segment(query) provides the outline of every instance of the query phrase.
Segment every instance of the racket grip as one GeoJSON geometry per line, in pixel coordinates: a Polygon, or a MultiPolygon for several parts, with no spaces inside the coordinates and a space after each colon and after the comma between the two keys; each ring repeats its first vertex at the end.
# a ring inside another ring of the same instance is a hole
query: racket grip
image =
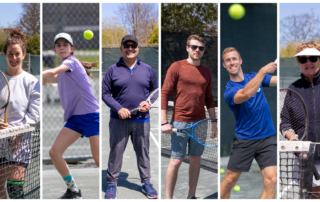
{"type": "Polygon", "coordinates": [[[131,110],[130,111],[131,115],[133,113],[138,112],[141,107],[136,107],[138,108],[135,108],[131,110]]]}
{"type": "Polygon", "coordinates": [[[178,129],[174,128],[171,130],[175,133],[179,132],[178,131],[178,129]]]}
{"type": "Polygon", "coordinates": [[[319,180],[320,178],[320,176],[315,166],[314,165],[313,174],[316,180],[319,180]]]}

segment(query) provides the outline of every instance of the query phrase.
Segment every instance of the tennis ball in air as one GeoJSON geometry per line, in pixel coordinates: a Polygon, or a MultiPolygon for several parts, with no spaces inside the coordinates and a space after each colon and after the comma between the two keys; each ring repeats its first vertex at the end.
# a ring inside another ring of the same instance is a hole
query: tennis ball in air
{"type": "Polygon", "coordinates": [[[245,14],[245,8],[240,4],[232,4],[229,8],[228,12],[231,18],[236,19],[234,20],[238,20],[242,18],[245,14]]]}
{"type": "Polygon", "coordinates": [[[234,185],[234,191],[239,192],[240,190],[240,186],[236,185],[235,187],[234,185]]]}
{"type": "Polygon", "coordinates": [[[222,167],[220,170],[220,174],[224,174],[225,172],[225,171],[222,167]]]}
{"type": "Polygon", "coordinates": [[[84,38],[88,40],[91,40],[92,39],[94,35],[92,31],[90,30],[86,30],[83,35],[84,35],[84,38]]]}

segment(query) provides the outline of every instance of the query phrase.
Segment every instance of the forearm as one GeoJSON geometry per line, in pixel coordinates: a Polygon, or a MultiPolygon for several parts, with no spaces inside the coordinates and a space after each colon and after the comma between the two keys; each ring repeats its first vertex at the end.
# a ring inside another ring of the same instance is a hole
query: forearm
{"type": "Polygon", "coordinates": [[[55,73],[54,73],[53,69],[49,69],[44,71],[43,70],[42,77],[45,81],[46,80],[49,78],[51,78],[55,76],[57,74],[55,73]]]}
{"type": "Polygon", "coordinates": [[[262,69],[256,74],[256,75],[245,87],[242,91],[242,93],[246,95],[246,97],[250,99],[257,91],[261,85],[262,82],[266,74],[267,73],[264,73],[262,69]]]}
{"type": "Polygon", "coordinates": [[[207,110],[209,114],[210,118],[216,118],[215,112],[215,108],[211,108],[207,109],[207,110]]]}
{"type": "Polygon", "coordinates": [[[162,109],[161,112],[161,124],[168,122],[167,119],[167,109],[162,109]]]}

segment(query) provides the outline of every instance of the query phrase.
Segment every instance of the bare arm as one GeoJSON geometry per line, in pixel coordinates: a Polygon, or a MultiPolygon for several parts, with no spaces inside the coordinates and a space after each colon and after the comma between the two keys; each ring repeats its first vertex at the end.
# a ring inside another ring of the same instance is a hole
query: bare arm
{"type": "Polygon", "coordinates": [[[162,125],[161,125],[161,129],[162,133],[167,134],[171,134],[173,133],[172,129],[172,125],[169,123],[166,122],[168,122],[167,117],[167,109],[162,109],[161,112],[161,124],[162,124],[166,123],[168,124],[162,125]]]}
{"type": "Polygon", "coordinates": [[[277,63],[273,62],[272,62],[261,68],[255,77],[246,85],[244,89],[240,89],[236,94],[234,97],[234,103],[236,104],[240,104],[248,100],[256,93],[260,86],[266,74],[272,73],[276,70],[277,66],[277,63]]]}
{"type": "Polygon", "coordinates": [[[269,86],[277,86],[277,76],[272,76],[272,78],[271,78],[269,86]]]}
{"type": "Polygon", "coordinates": [[[57,83],[58,79],[58,74],[69,70],[69,69],[66,65],[62,64],[61,65],[55,68],[47,70],[42,73],[43,84],[44,84],[51,81],[51,83],[57,83]]]}

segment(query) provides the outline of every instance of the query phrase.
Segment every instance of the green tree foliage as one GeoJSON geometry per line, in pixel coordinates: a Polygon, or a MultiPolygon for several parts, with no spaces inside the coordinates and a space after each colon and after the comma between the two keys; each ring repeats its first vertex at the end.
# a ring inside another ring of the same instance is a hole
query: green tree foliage
{"type": "Polygon", "coordinates": [[[150,36],[147,42],[149,44],[158,44],[159,38],[159,33],[158,35],[159,31],[159,27],[157,23],[154,27],[153,31],[150,33],[150,36]]]}
{"type": "Polygon", "coordinates": [[[109,18],[105,18],[102,23],[102,45],[105,46],[116,46],[120,47],[120,44],[123,37],[124,36],[128,33],[127,32],[123,26],[119,26],[120,23],[119,22],[115,17],[111,17],[109,18]]]}
{"type": "Polygon", "coordinates": [[[207,36],[216,36],[217,34],[218,5],[217,4],[207,3],[161,3],[161,27],[162,31],[182,32],[186,34],[195,34],[207,36]]]}

